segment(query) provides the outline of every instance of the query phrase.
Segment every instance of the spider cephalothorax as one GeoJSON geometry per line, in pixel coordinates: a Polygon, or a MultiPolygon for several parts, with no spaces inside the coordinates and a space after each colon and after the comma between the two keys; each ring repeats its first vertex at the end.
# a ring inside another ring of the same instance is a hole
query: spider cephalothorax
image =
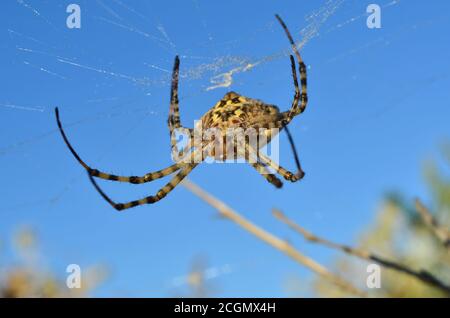
{"type": "Polygon", "coordinates": [[[58,107],[55,111],[58,127],[67,146],[76,159],[86,170],[91,181],[102,197],[117,210],[122,210],[144,204],[154,203],[162,199],[180,183],[197,165],[208,157],[212,157],[219,160],[242,157],[272,184],[278,188],[282,186],[282,182],[268,169],[271,168],[287,180],[293,182],[300,180],[304,175],[290,134],[287,126],[293,118],[305,110],[307,103],[307,91],[306,68],[290,33],[282,19],[276,14],[277,19],[283,28],[289,40],[297,59],[300,76],[300,88],[298,82],[294,57],[290,54],[290,60],[295,92],[291,107],[288,111],[280,112],[277,106],[265,103],[259,100],[242,96],[234,92],[227,93],[217,104],[201,117],[194,128],[185,128],[181,126],[180,121],[178,95],[179,59],[176,55],[172,76],[171,95],[168,124],[170,132],[172,149],[178,159],[174,164],[164,169],[141,176],[121,176],[109,174],[92,168],[81,159],[69,142],[60,122],[58,107]],[[109,180],[139,184],[149,182],[177,172],[179,172],[162,188],[155,195],[124,203],[116,203],[105,194],[95,181],[94,177],[109,180]],[[260,151],[262,147],[268,143],[283,128],[286,132],[293,150],[298,171],[294,174],[280,166],[260,151]],[[231,130],[240,130],[255,132],[257,143],[254,144],[245,139],[241,143],[226,143],[226,133],[231,130]],[[175,135],[177,130],[185,130],[190,137],[189,141],[183,149],[178,149],[177,142],[175,135]],[[219,135],[196,142],[198,130],[215,130],[219,135]],[[213,147],[219,141],[219,147],[213,147]]]}

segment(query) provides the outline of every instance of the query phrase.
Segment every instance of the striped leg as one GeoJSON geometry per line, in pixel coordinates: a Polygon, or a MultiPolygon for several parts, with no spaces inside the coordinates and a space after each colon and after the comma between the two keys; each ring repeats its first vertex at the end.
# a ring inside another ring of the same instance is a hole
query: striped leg
{"type": "Polygon", "coordinates": [[[175,134],[175,129],[181,129],[186,130],[182,133],[188,132],[192,140],[193,131],[194,130],[182,127],[180,122],[179,105],[178,91],[179,73],[179,69],[180,61],[178,56],[176,56],[175,59],[172,75],[171,89],[170,96],[170,106],[169,110],[168,123],[171,143],[172,153],[178,154],[178,158],[183,155],[184,150],[179,150],[177,146],[177,142],[175,134]]]}
{"type": "Polygon", "coordinates": [[[185,145],[181,148],[182,149],[178,148],[177,141],[174,134],[173,136],[171,133],[170,139],[171,147],[172,159],[176,162],[182,162],[184,158],[186,158],[187,153],[192,149],[194,145],[193,143],[194,137],[193,135],[194,133],[192,129],[190,129],[182,127],[180,129],[184,136],[188,135],[189,140],[188,140],[186,145],[185,145]]]}
{"type": "Polygon", "coordinates": [[[170,103],[168,123],[170,132],[172,136],[173,129],[181,127],[180,123],[179,108],[178,89],[179,73],[179,67],[180,61],[178,56],[176,56],[175,59],[172,75],[171,89],[170,96],[170,103]]]}
{"type": "Polygon", "coordinates": [[[159,201],[163,198],[169,193],[198,165],[197,163],[187,165],[176,175],[162,188],[155,195],[146,197],[139,200],[136,200],[125,203],[117,203],[107,196],[103,190],[99,186],[96,182],[92,175],[88,174],[91,182],[102,197],[113,207],[117,210],[120,211],[141,205],[148,204],[152,204],[159,201]]]}
{"type": "Polygon", "coordinates": [[[263,164],[272,168],[284,178],[289,181],[295,182],[303,178],[305,174],[301,167],[300,163],[295,146],[291,135],[286,125],[285,129],[293,152],[298,171],[295,174],[287,170],[271,160],[271,159],[258,150],[255,150],[250,144],[246,143],[245,146],[246,158],[250,158],[251,155],[253,159],[256,158],[263,163],[263,164]]]}
{"type": "Polygon", "coordinates": [[[258,152],[258,157],[261,161],[262,162],[276,171],[285,179],[288,181],[295,182],[301,179],[302,179],[305,174],[302,170],[300,170],[294,174],[290,171],[287,170],[276,163],[259,151],[258,152]]]}
{"type": "Polygon", "coordinates": [[[250,163],[250,165],[254,167],[257,171],[259,173],[270,183],[274,185],[277,188],[281,188],[283,184],[275,175],[269,172],[266,165],[265,165],[260,162],[255,162],[257,163],[250,163]]]}
{"type": "Polygon", "coordinates": [[[76,159],[86,170],[90,176],[108,180],[137,184],[149,182],[163,177],[171,174],[178,170],[185,165],[181,163],[177,163],[170,166],[164,169],[154,172],[146,174],[142,176],[120,176],[106,173],[90,167],[83,161],[74,149],[70,143],[64,131],[60,120],[58,108],[55,108],[55,112],[58,126],[65,143],[73,155],[76,159]]]}
{"type": "Polygon", "coordinates": [[[283,20],[276,14],[277,21],[278,20],[285,32],[296,56],[298,61],[300,77],[301,93],[299,87],[295,67],[294,57],[290,56],[293,75],[294,84],[295,88],[295,92],[294,99],[290,111],[288,111],[284,120],[283,126],[290,122],[295,116],[303,112],[306,108],[308,99],[307,92],[307,78],[306,67],[303,61],[291,34],[283,20]]]}

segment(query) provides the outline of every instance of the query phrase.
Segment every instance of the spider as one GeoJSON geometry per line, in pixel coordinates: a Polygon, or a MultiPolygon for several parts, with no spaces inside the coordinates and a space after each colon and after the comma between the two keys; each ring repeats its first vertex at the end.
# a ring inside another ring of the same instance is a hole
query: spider
{"type": "MultiPolygon", "coordinates": [[[[269,182],[279,189],[282,185],[281,179],[269,171],[270,167],[287,181],[295,182],[303,178],[304,174],[291,136],[287,127],[294,117],[300,114],[305,110],[307,103],[307,81],[306,68],[295,43],[286,25],[279,15],[275,15],[290,43],[297,59],[300,76],[300,88],[298,81],[294,56],[290,55],[291,68],[295,92],[290,109],[281,113],[277,106],[268,104],[256,99],[249,98],[234,92],[229,92],[213,107],[201,117],[197,124],[204,128],[217,128],[222,132],[230,128],[251,128],[263,130],[269,143],[273,136],[272,129],[285,130],[293,151],[297,168],[296,174],[287,170],[274,162],[260,151],[260,148],[251,147],[246,140],[244,150],[239,152],[235,156],[245,156],[247,162],[261,174],[269,182]],[[248,160],[249,156],[256,159],[252,161],[248,160]]],[[[70,143],[64,131],[60,120],[58,108],[55,108],[55,112],[58,128],[66,145],[79,163],[85,168],[92,183],[101,196],[113,207],[119,211],[145,204],[151,204],[159,201],[175,188],[196,166],[207,157],[226,159],[228,155],[228,148],[223,148],[222,152],[217,152],[208,148],[208,142],[202,142],[199,147],[192,144],[194,129],[181,127],[179,111],[178,88],[179,70],[180,60],[176,55],[173,67],[168,124],[170,132],[172,150],[176,153],[182,154],[177,145],[174,133],[176,129],[185,129],[190,135],[190,140],[185,148],[191,151],[190,156],[201,159],[192,161],[180,160],[166,168],[140,176],[122,176],[110,174],[92,168],[82,160],[70,143]],[[176,175],[154,195],[124,203],[116,203],[99,187],[94,178],[137,184],[146,183],[172,174],[178,171],[176,175]]]]}

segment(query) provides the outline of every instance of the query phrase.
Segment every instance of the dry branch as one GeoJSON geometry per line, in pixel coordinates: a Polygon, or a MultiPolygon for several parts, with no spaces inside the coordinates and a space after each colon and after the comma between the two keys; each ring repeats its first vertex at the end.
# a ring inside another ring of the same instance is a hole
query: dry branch
{"type": "Polygon", "coordinates": [[[322,265],[318,263],[314,260],[304,255],[287,242],[270,233],[246,219],[223,202],[208,193],[195,184],[185,179],[182,184],[188,189],[207,203],[213,207],[223,216],[231,220],[245,230],[271,246],[287,255],[300,264],[310,269],[319,275],[330,281],[340,288],[357,296],[366,297],[366,293],[358,289],[342,278],[334,274],[328,270],[322,265]]]}
{"type": "Polygon", "coordinates": [[[427,271],[423,270],[418,271],[410,268],[407,266],[374,254],[366,250],[354,248],[345,245],[339,244],[318,236],[310,232],[291,220],[280,211],[275,209],[274,209],[273,213],[276,218],[287,225],[296,232],[302,235],[306,239],[311,242],[318,243],[328,247],[342,251],[349,255],[355,256],[361,259],[374,262],[384,267],[398,271],[418,279],[427,284],[440,289],[450,295],[450,286],[449,286],[442,282],[433,275],[427,271]]]}
{"type": "Polygon", "coordinates": [[[421,217],[423,222],[430,228],[433,233],[444,245],[448,249],[450,249],[450,232],[445,228],[440,225],[425,205],[418,199],[416,199],[415,202],[416,209],[421,217]]]}

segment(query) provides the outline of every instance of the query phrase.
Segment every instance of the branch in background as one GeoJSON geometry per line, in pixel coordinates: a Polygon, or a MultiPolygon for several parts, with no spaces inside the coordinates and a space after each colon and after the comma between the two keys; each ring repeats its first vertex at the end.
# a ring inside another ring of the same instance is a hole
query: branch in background
{"type": "Polygon", "coordinates": [[[306,239],[311,242],[318,243],[334,249],[340,250],[347,254],[352,255],[364,260],[376,262],[382,266],[401,272],[420,280],[425,283],[440,289],[450,295],[450,286],[449,286],[442,282],[430,273],[424,270],[416,271],[404,265],[378,256],[366,250],[358,249],[332,242],[332,241],[316,236],[291,220],[280,211],[274,208],[273,213],[276,218],[287,225],[296,232],[302,235],[306,239]]]}
{"type": "Polygon", "coordinates": [[[433,233],[444,245],[448,249],[450,249],[450,232],[445,228],[439,225],[437,221],[430,212],[419,199],[416,199],[415,202],[416,209],[425,224],[430,228],[433,233]]]}
{"type": "Polygon", "coordinates": [[[188,189],[218,211],[220,215],[229,219],[248,232],[252,234],[261,240],[282,252],[290,257],[298,263],[310,269],[319,275],[330,281],[339,287],[355,295],[363,297],[367,297],[366,293],[358,289],[345,280],[329,271],[323,266],[312,259],[304,255],[287,242],[281,239],[250,222],[224,203],[208,193],[195,184],[185,179],[182,184],[188,189]]]}

